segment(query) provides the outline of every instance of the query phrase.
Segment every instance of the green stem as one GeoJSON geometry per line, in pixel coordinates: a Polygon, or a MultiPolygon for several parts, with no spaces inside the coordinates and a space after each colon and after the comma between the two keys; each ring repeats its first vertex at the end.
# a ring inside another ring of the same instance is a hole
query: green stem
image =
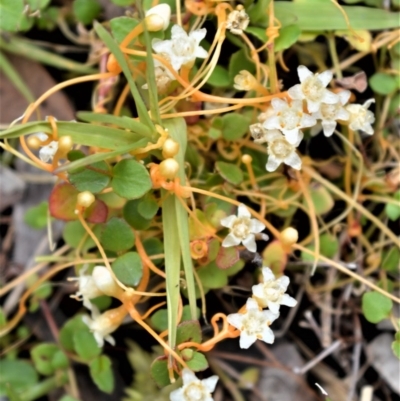
{"type": "Polygon", "coordinates": [[[335,36],[333,32],[327,35],[328,44],[329,48],[330,54],[335,72],[337,78],[339,79],[343,78],[342,72],[340,67],[340,63],[336,49],[336,47],[335,36]]]}
{"type": "Polygon", "coordinates": [[[57,376],[51,377],[40,382],[34,385],[24,392],[19,396],[20,401],[32,401],[37,399],[47,394],[51,391],[57,388],[62,386],[68,382],[68,376],[66,372],[62,372],[57,376]]]}

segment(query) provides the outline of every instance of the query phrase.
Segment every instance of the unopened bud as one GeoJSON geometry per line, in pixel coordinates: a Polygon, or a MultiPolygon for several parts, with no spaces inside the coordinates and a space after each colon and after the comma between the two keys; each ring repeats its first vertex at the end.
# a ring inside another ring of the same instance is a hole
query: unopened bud
{"type": "Polygon", "coordinates": [[[27,139],[27,143],[29,147],[30,148],[34,150],[38,150],[42,145],[42,144],[41,140],[37,137],[32,135],[27,139]]]}
{"type": "Polygon", "coordinates": [[[161,162],[159,166],[159,171],[162,176],[167,179],[171,179],[171,180],[175,178],[179,170],[179,166],[178,162],[174,159],[172,158],[168,158],[161,162]]]}
{"type": "Polygon", "coordinates": [[[250,155],[246,154],[245,153],[242,157],[242,163],[247,164],[251,164],[252,162],[252,157],[250,155]]]}
{"type": "Polygon", "coordinates": [[[65,136],[63,136],[58,139],[58,150],[63,154],[65,154],[70,151],[73,145],[73,142],[71,137],[67,135],[65,136]]]}
{"type": "Polygon", "coordinates": [[[170,138],[168,138],[164,143],[162,153],[163,157],[167,159],[167,158],[171,158],[175,156],[178,153],[179,149],[179,143],[170,138]]]}
{"type": "Polygon", "coordinates": [[[122,70],[118,62],[113,54],[110,54],[107,61],[107,71],[108,71],[115,74],[119,74],[122,70]]]}
{"type": "Polygon", "coordinates": [[[289,228],[284,229],[281,234],[281,242],[285,245],[290,246],[294,244],[298,241],[298,231],[295,229],[291,227],[287,227],[289,228]]]}
{"type": "Polygon", "coordinates": [[[116,297],[120,294],[121,290],[108,269],[104,266],[97,266],[93,269],[92,276],[95,284],[98,289],[106,295],[116,297]]]}
{"type": "Polygon", "coordinates": [[[160,4],[154,7],[153,7],[146,12],[145,16],[146,16],[145,20],[147,29],[150,31],[158,31],[162,30],[164,31],[168,28],[170,20],[171,10],[170,6],[167,4],[160,4]]]}
{"type": "Polygon", "coordinates": [[[234,78],[234,88],[241,91],[248,91],[253,89],[257,86],[257,82],[254,76],[249,72],[245,70],[241,70],[234,78]]]}
{"type": "Polygon", "coordinates": [[[86,191],[79,193],[77,197],[77,205],[82,207],[87,208],[91,206],[95,200],[95,199],[94,195],[90,192],[89,191],[86,191]]]}

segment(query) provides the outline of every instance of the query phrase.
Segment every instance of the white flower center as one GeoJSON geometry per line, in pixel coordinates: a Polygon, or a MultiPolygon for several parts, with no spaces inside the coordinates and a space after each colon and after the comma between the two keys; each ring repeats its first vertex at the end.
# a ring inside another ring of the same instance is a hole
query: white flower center
{"type": "Polygon", "coordinates": [[[300,110],[296,110],[292,108],[287,108],[281,113],[280,118],[280,124],[282,128],[290,130],[294,129],[300,126],[300,120],[302,116],[302,112],[300,110]]]}
{"type": "Polygon", "coordinates": [[[269,153],[280,159],[285,159],[293,150],[293,146],[288,143],[286,139],[282,138],[275,140],[269,144],[269,148],[268,149],[269,153]]]}
{"type": "Polygon", "coordinates": [[[322,103],[321,106],[320,111],[323,119],[326,120],[335,120],[337,114],[342,106],[338,103],[334,104],[326,104],[322,103]]]}
{"type": "Polygon", "coordinates": [[[177,57],[187,57],[193,54],[195,50],[196,44],[196,42],[192,39],[189,38],[185,40],[179,39],[177,39],[173,40],[172,47],[173,51],[177,57]]]}
{"type": "Polygon", "coordinates": [[[254,310],[250,310],[243,319],[242,323],[243,327],[240,331],[245,331],[249,335],[257,335],[262,334],[263,330],[264,327],[266,323],[266,319],[264,317],[261,312],[254,310]]]}
{"type": "Polygon", "coordinates": [[[310,100],[316,102],[320,101],[322,99],[323,95],[325,89],[322,83],[317,77],[318,76],[307,77],[306,79],[301,85],[302,90],[305,97],[310,100]]]}
{"type": "Polygon", "coordinates": [[[236,219],[232,226],[232,232],[234,236],[243,240],[244,239],[251,233],[251,231],[250,227],[251,223],[250,218],[246,217],[241,217],[236,219]]]}
{"type": "Polygon", "coordinates": [[[284,292],[280,289],[279,285],[275,282],[266,282],[268,283],[264,283],[263,289],[265,296],[269,301],[274,302],[278,302],[284,292]]]}
{"type": "Polygon", "coordinates": [[[208,395],[209,397],[209,394],[205,389],[203,384],[199,382],[195,382],[190,384],[184,389],[184,400],[187,401],[198,401],[205,400],[208,395]]]}

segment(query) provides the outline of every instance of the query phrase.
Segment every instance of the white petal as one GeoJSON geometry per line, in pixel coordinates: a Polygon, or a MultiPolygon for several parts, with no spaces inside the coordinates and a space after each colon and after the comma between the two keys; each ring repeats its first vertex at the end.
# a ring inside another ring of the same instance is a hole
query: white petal
{"type": "Polygon", "coordinates": [[[275,313],[271,311],[265,310],[267,311],[262,311],[263,314],[266,319],[271,323],[275,321],[279,316],[280,315],[279,313],[275,313]]]}
{"type": "Polygon", "coordinates": [[[246,307],[247,311],[252,310],[259,310],[258,303],[252,298],[248,298],[246,302],[246,307]]]}
{"type": "Polygon", "coordinates": [[[264,121],[263,126],[265,128],[271,130],[275,129],[279,129],[281,128],[280,121],[278,116],[271,116],[264,121]]]}
{"type": "Polygon", "coordinates": [[[265,225],[263,223],[256,219],[251,219],[250,224],[250,230],[254,233],[258,233],[264,230],[265,229],[265,225]]]}
{"type": "Polygon", "coordinates": [[[203,29],[198,29],[194,31],[189,34],[189,37],[195,39],[196,43],[198,44],[205,38],[207,31],[205,28],[201,28],[203,29]]]}
{"type": "Polygon", "coordinates": [[[334,104],[338,102],[339,100],[339,96],[329,90],[326,89],[321,100],[324,103],[330,104],[334,104]]]}
{"type": "Polygon", "coordinates": [[[103,336],[98,333],[99,332],[94,331],[93,334],[99,348],[102,348],[104,345],[104,340],[103,336]]]}
{"type": "Polygon", "coordinates": [[[338,124],[334,121],[324,120],[323,119],[322,124],[324,134],[326,137],[330,137],[333,133],[337,125],[338,124]]]}
{"type": "Polygon", "coordinates": [[[230,215],[220,220],[220,224],[225,227],[231,228],[232,227],[234,222],[237,220],[237,216],[233,215],[230,215]]]}
{"type": "Polygon", "coordinates": [[[312,116],[307,114],[303,114],[303,115],[300,122],[303,128],[310,127],[314,126],[316,124],[316,120],[315,117],[312,116]]]}
{"type": "Polygon", "coordinates": [[[324,87],[328,87],[327,86],[330,82],[332,80],[333,74],[331,71],[328,70],[323,72],[318,75],[318,78],[322,83],[324,87]]]}
{"type": "Polygon", "coordinates": [[[243,314],[235,313],[236,314],[231,314],[227,316],[227,320],[229,324],[238,329],[241,329],[242,327],[242,323],[244,316],[243,314]]]}
{"type": "Polygon", "coordinates": [[[171,65],[175,71],[179,71],[179,70],[182,66],[184,63],[184,62],[183,58],[179,57],[172,57],[170,63],[171,61],[171,65]]]}
{"type": "Polygon", "coordinates": [[[350,115],[348,111],[343,108],[340,108],[336,115],[336,119],[344,121],[348,121],[350,117],[350,115]]]}
{"type": "Polygon", "coordinates": [[[255,237],[253,234],[249,234],[244,240],[242,240],[243,245],[251,252],[256,252],[257,250],[257,246],[255,241],[255,237]]]}
{"type": "Polygon", "coordinates": [[[303,112],[303,101],[301,100],[293,100],[291,103],[291,108],[294,110],[298,111],[303,112]]]}
{"type": "Polygon", "coordinates": [[[194,373],[189,369],[188,368],[184,368],[182,371],[182,376],[183,384],[186,385],[187,385],[198,380],[194,373]]]}
{"type": "Polygon", "coordinates": [[[296,299],[295,299],[287,294],[283,294],[283,295],[280,301],[281,305],[283,305],[291,307],[295,306],[297,303],[296,299]]]}
{"type": "Polygon", "coordinates": [[[297,70],[300,82],[304,82],[307,78],[313,76],[314,74],[306,67],[302,65],[298,66],[297,70]]]}
{"type": "Polygon", "coordinates": [[[184,38],[186,41],[188,36],[185,30],[180,26],[176,24],[172,26],[171,33],[171,38],[173,39],[177,39],[184,38]]]}
{"type": "Polygon", "coordinates": [[[198,46],[195,51],[195,57],[198,58],[207,58],[208,54],[208,53],[203,47],[199,46],[198,46]]]}
{"type": "Polygon", "coordinates": [[[301,86],[299,83],[288,89],[288,95],[293,99],[300,99],[300,100],[304,98],[304,95],[302,91],[301,86]]]}
{"type": "Polygon", "coordinates": [[[311,128],[310,133],[310,134],[312,137],[317,135],[318,134],[322,131],[322,126],[320,122],[316,122],[318,123],[313,127],[311,128]]]}
{"type": "Polygon", "coordinates": [[[368,109],[372,103],[375,103],[375,99],[371,98],[372,99],[367,100],[363,105],[364,108],[368,109]]]}
{"type": "Polygon", "coordinates": [[[365,133],[369,135],[373,135],[374,131],[373,127],[368,123],[364,123],[361,128],[361,130],[365,132],[365,133]]]}
{"type": "Polygon", "coordinates": [[[170,401],[180,401],[184,400],[184,392],[183,388],[178,388],[170,393],[169,398],[170,396],[170,401]]]}
{"type": "Polygon", "coordinates": [[[215,375],[214,375],[210,377],[202,380],[202,383],[204,386],[210,393],[214,391],[216,387],[219,377],[215,375]]]}
{"type": "Polygon", "coordinates": [[[304,136],[303,132],[301,131],[299,131],[298,140],[298,142],[293,145],[296,147],[298,147],[304,136]]]}
{"type": "Polygon", "coordinates": [[[236,237],[231,233],[227,235],[227,236],[223,241],[221,245],[224,247],[227,247],[236,246],[240,244],[241,240],[236,237]]]}
{"type": "Polygon", "coordinates": [[[239,343],[241,349],[248,349],[257,339],[256,335],[248,335],[245,331],[241,332],[239,343]]]}
{"type": "Polygon", "coordinates": [[[280,305],[279,303],[269,301],[268,299],[267,301],[269,310],[274,313],[279,313],[280,305]]]}
{"type": "Polygon", "coordinates": [[[240,204],[238,207],[238,216],[239,218],[246,217],[250,218],[251,216],[251,214],[248,209],[244,204],[240,204]]]}
{"type": "Polygon", "coordinates": [[[307,99],[307,107],[309,112],[312,113],[317,112],[319,110],[320,106],[320,102],[318,102],[312,101],[307,99]]]}
{"type": "Polygon", "coordinates": [[[273,331],[268,327],[265,327],[262,333],[262,341],[266,342],[266,343],[270,344],[274,343],[274,339],[275,339],[273,331]]]}
{"type": "Polygon", "coordinates": [[[270,281],[275,280],[275,276],[271,269],[268,267],[263,267],[262,269],[262,273],[264,281],[264,283],[270,281]]]}
{"type": "Polygon", "coordinates": [[[276,170],[278,168],[282,161],[278,159],[273,155],[269,155],[268,160],[266,165],[266,169],[268,172],[272,172],[276,170]]]}
{"type": "Polygon", "coordinates": [[[114,338],[110,335],[106,335],[104,338],[104,340],[111,344],[111,345],[115,346],[116,343],[114,338]]]}
{"type": "Polygon", "coordinates": [[[277,98],[273,98],[271,101],[271,104],[274,110],[277,111],[281,111],[288,107],[288,103],[285,101],[281,99],[277,98]]]}
{"type": "Polygon", "coordinates": [[[172,41],[170,40],[161,40],[157,38],[154,38],[152,42],[152,46],[153,50],[157,53],[165,53],[169,54],[171,53],[172,45],[172,41]]]}
{"type": "Polygon", "coordinates": [[[264,287],[262,283],[255,285],[252,286],[252,291],[253,295],[257,297],[258,298],[264,298],[264,287]]]}
{"type": "Polygon", "coordinates": [[[299,130],[298,128],[294,128],[296,129],[288,130],[283,129],[282,131],[287,141],[288,142],[293,145],[297,143],[298,141],[299,134],[299,130]]]}
{"type": "Polygon", "coordinates": [[[351,92],[347,90],[344,90],[338,93],[339,100],[342,105],[345,105],[348,101],[351,95],[351,92]]]}
{"type": "Polygon", "coordinates": [[[282,276],[277,279],[277,283],[282,291],[286,291],[290,282],[290,281],[289,277],[285,276],[282,276]]]}
{"type": "Polygon", "coordinates": [[[297,170],[300,170],[301,168],[301,159],[295,151],[294,151],[285,158],[284,163],[288,165],[297,170]]]}
{"type": "Polygon", "coordinates": [[[274,140],[279,139],[283,136],[282,135],[281,131],[280,131],[276,129],[271,129],[273,130],[268,130],[264,135],[264,137],[265,141],[269,142],[273,142],[274,140]]]}

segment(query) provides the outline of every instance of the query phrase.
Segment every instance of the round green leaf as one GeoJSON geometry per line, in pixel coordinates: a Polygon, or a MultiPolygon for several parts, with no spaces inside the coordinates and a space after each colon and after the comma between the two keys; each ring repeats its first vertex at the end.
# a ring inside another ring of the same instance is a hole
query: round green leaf
{"type": "Polygon", "coordinates": [[[208,368],[208,362],[206,358],[202,353],[195,351],[194,350],[192,358],[190,360],[186,361],[188,366],[192,371],[196,372],[203,371],[208,368]]]}
{"type": "Polygon", "coordinates": [[[136,199],[141,197],[151,189],[152,185],[148,171],[142,164],[134,160],[130,159],[131,160],[123,160],[116,164],[113,169],[113,178],[111,184],[112,188],[118,195],[127,199],[136,199]]]}
{"type": "Polygon", "coordinates": [[[199,322],[196,320],[188,320],[179,324],[177,328],[176,343],[179,344],[186,342],[192,342],[201,343],[202,337],[201,328],[199,322]]]}
{"type": "MultiPolygon", "coordinates": [[[[309,189],[310,196],[315,209],[315,213],[319,216],[328,212],[332,209],[334,205],[334,201],[332,196],[330,192],[324,187],[320,185],[315,185],[317,186],[312,185],[309,189]]],[[[306,207],[307,205],[306,200],[304,198],[303,203],[306,207]]]]}
{"type": "Polygon", "coordinates": [[[135,238],[132,230],[126,222],[122,218],[113,217],[105,224],[100,236],[100,241],[104,248],[114,252],[118,252],[123,251],[129,249],[133,246],[135,238]]]}
{"type": "MultiPolygon", "coordinates": [[[[114,37],[118,43],[121,43],[126,36],[139,24],[138,20],[131,17],[123,16],[115,18],[110,20],[110,25],[111,31],[114,37]]],[[[130,4],[133,1],[129,0],[130,4]]]]}
{"type": "Polygon", "coordinates": [[[219,161],[215,163],[215,165],[216,169],[221,176],[227,181],[231,183],[236,185],[240,184],[243,180],[243,173],[241,169],[237,165],[220,161],[219,161]]]}
{"type": "Polygon", "coordinates": [[[231,81],[228,70],[221,66],[217,65],[214,69],[207,82],[210,85],[214,87],[223,88],[228,87],[231,83],[231,81]]]}
{"type": "MultiPolygon", "coordinates": [[[[153,379],[160,388],[164,387],[170,384],[169,374],[168,369],[168,362],[166,357],[162,356],[155,359],[152,364],[150,368],[150,373],[153,379]]],[[[174,371],[175,378],[177,378],[177,375],[174,371]]]]}
{"type": "Polygon", "coordinates": [[[152,197],[148,197],[146,196],[145,198],[141,200],[138,206],[138,211],[141,215],[144,218],[150,220],[155,216],[159,208],[158,204],[154,198],[152,197]]]}
{"type": "Polygon", "coordinates": [[[167,329],[168,327],[168,313],[167,309],[160,309],[154,313],[151,317],[150,320],[153,327],[157,330],[161,332],[167,329]]]}
{"type": "Polygon", "coordinates": [[[142,277],[143,267],[141,259],[138,253],[134,252],[129,252],[117,258],[112,264],[112,268],[119,281],[120,281],[127,286],[134,287],[138,285],[142,277]]]}
{"type": "Polygon", "coordinates": [[[97,0],[75,0],[73,3],[73,11],[77,20],[81,22],[86,25],[90,24],[98,15],[101,11],[101,7],[97,0]]]}
{"type": "Polygon", "coordinates": [[[240,114],[234,113],[226,113],[222,118],[222,135],[224,139],[231,140],[236,140],[240,139],[244,136],[247,131],[249,126],[249,122],[248,118],[240,114]]]}
{"type": "Polygon", "coordinates": [[[301,30],[299,26],[297,25],[289,25],[279,30],[279,35],[277,39],[275,41],[275,45],[274,49],[276,52],[287,49],[295,43],[301,34],[301,30]]]}
{"type": "Polygon", "coordinates": [[[392,301],[388,298],[382,294],[375,291],[371,291],[363,294],[362,301],[362,310],[365,317],[369,322],[373,323],[377,323],[384,319],[388,317],[393,305],[392,301]]]}
{"type": "Polygon", "coordinates": [[[393,197],[397,204],[393,203],[387,203],[385,207],[385,212],[389,219],[393,221],[397,220],[400,216],[400,191],[397,191],[394,195],[393,197]]]}
{"type": "Polygon", "coordinates": [[[400,251],[394,244],[389,250],[382,252],[382,260],[381,265],[384,270],[394,272],[398,272],[399,268],[400,260],[400,251]]]}
{"type": "Polygon", "coordinates": [[[24,222],[31,227],[35,229],[41,229],[47,226],[48,216],[48,203],[45,201],[39,204],[28,209],[25,214],[24,218],[24,222]]]}
{"type": "MultiPolygon", "coordinates": [[[[81,245],[82,251],[85,252],[91,248],[92,248],[96,245],[90,236],[89,236],[84,228],[80,222],[81,221],[73,221],[65,224],[63,232],[63,238],[65,242],[73,248],[76,248],[81,245]],[[84,241],[82,245],[80,241],[84,241]]],[[[97,237],[99,236],[101,228],[98,224],[93,230],[97,237]]]]}
{"type": "Polygon", "coordinates": [[[66,356],[59,348],[56,344],[48,343],[42,343],[32,348],[31,353],[32,360],[34,364],[36,369],[40,374],[48,376],[53,374],[58,369],[64,369],[68,367],[68,359],[66,356]]]}
{"type": "Polygon", "coordinates": [[[245,70],[251,73],[255,73],[255,66],[250,57],[248,53],[245,49],[241,49],[232,55],[230,59],[228,70],[231,81],[233,81],[235,76],[242,70],[245,70]]]}
{"type": "Polygon", "coordinates": [[[69,180],[72,185],[74,185],[77,190],[81,192],[88,191],[92,193],[96,193],[100,192],[107,187],[110,181],[108,165],[103,161],[92,164],[76,172],[71,172],[69,175],[69,180]]]}
{"type": "Polygon", "coordinates": [[[111,367],[111,361],[106,355],[101,355],[92,361],[89,366],[90,370],[90,374],[93,380],[99,389],[104,392],[109,393],[113,392],[114,384],[114,378],[113,373],[111,367]]]}
{"type": "Polygon", "coordinates": [[[87,330],[87,326],[85,324],[82,319],[82,315],[76,315],[75,317],[66,322],[60,331],[59,337],[60,343],[64,349],[70,352],[74,352],[75,348],[73,339],[73,335],[76,331],[83,330],[87,330]]]}
{"type": "Polygon", "coordinates": [[[101,349],[98,345],[92,333],[91,333],[86,326],[85,328],[80,330],[74,331],[73,336],[73,340],[74,348],[78,355],[83,359],[89,361],[101,354],[101,349]]]}
{"type": "Polygon", "coordinates": [[[123,216],[130,226],[137,230],[144,230],[150,227],[151,223],[151,220],[145,218],[141,215],[139,211],[139,206],[142,200],[131,200],[126,203],[123,209],[123,216]]]}
{"type": "Polygon", "coordinates": [[[23,360],[14,360],[2,359],[0,362],[0,395],[7,395],[7,388],[9,385],[14,392],[20,392],[28,389],[32,386],[37,383],[38,379],[38,375],[32,365],[27,362],[23,360]]]}
{"type": "Polygon", "coordinates": [[[383,73],[376,73],[370,78],[369,83],[371,87],[374,91],[375,92],[382,95],[386,95],[391,93],[395,91],[396,90],[398,85],[395,77],[391,75],[383,73]]]}
{"type": "Polygon", "coordinates": [[[227,285],[228,281],[227,276],[224,270],[219,269],[215,263],[216,262],[212,262],[204,267],[198,270],[198,275],[200,280],[204,287],[211,289],[218,289],[223,287],[227,285]]]}

